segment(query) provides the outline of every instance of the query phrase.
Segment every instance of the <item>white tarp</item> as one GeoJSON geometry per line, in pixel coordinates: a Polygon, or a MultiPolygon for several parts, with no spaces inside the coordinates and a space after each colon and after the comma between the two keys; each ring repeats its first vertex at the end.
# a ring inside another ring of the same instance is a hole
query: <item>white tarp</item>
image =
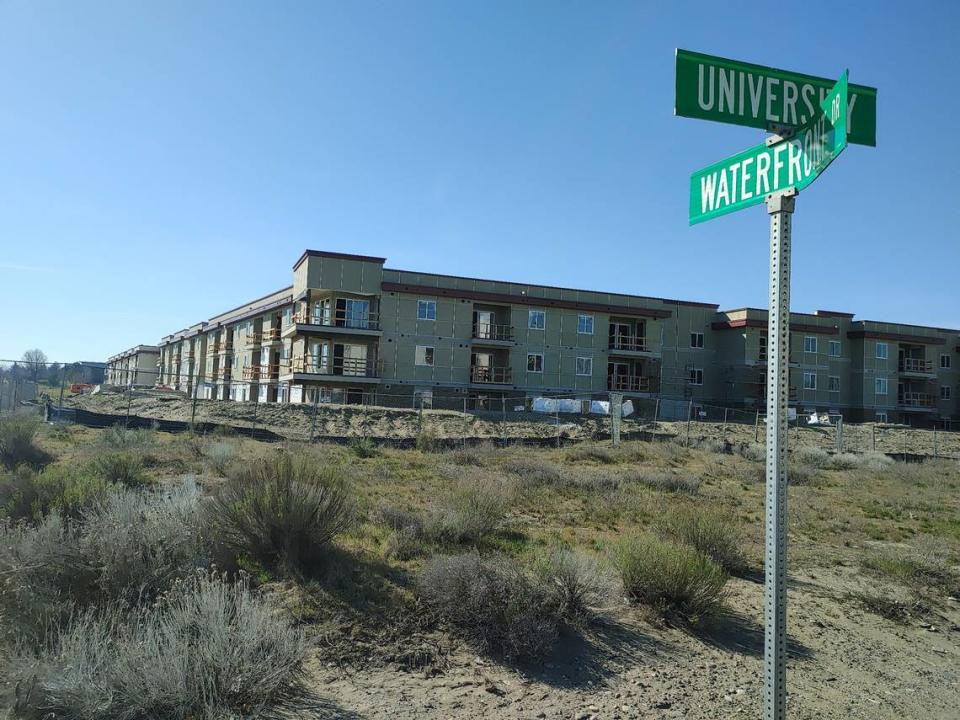
{"type": "Polygon", "coordinates": [[[590,408],[590,413],[595,414],[599,414],[608,415],[610,410],[608,401],[591,401],[590,408]]]}
{"type": "Polygon", "coordinates": [[[634,408],[632,400],[626,400],[622,405],[622,416],[626,417],[634,413],[634,408]]]}

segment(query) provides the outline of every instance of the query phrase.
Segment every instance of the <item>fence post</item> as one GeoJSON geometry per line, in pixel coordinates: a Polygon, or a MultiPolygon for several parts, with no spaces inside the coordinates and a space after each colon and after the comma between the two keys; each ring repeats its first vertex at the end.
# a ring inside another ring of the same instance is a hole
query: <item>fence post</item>
{"type": "Polygon", "coordinates": [[[872,450],[876,452],[876,428],[875,424],[871,424],[872,444],[872,450]]]}
{"type": "Polygon", "coordinates": [[[722,434],[725,435],[727,423],[728,415],[728,408],[724,407],[724,417],[722,429],[722,434]]]}
{"type": "Polygon", "coordinates": [[[561,434],[560,430],[559,413],[559,408],[555,412],[556,436],[556,447],[559,449],[561,445],[561,434]]]}
{"type": "Polygon", "coordinates": [[[758,407],[756,412],[755,425],[755,443],[759,442],[758,434],[759,424],[759,416],[760,412],[758,407]]]}
{"type": "Polygon", "coordinates": [[[126,410],[125,427],[129,427],[129,421],[131,405],[132,395],[132,387],[128,385],[127,391],[128,401],[126,410]]]}
{"type": "Polygon", "coordinates": [[[842,416],[837,420],[836,433],[836,450],[839,452],[843,452],[843,421],[842,416]]]}
{"type": "Polygon", "coordinates": [[[501,410],[502,418],[501,423],[502,445],[505,448],[507,445],[506,418],[506,400],[504,395],[501,395],[501,410]]]}
{"type": "Polygon", "coordinates": [[[314,442],[317,419],[318,404],[319,400],[320,392],[318,387],[315,392],[311,425],[310,438],[310,443],[314,442]]]}
{"type": "Polygon", "coordinates": [[[938,457],[937,433],[937,429],[934,425],[933,432],[933,442],[934,458],[937,459],[938,457]]]}
{"type": "Polygon", "coordinates": [[[690,435],[691,425],[692,409],[693,403],[691,398],[688,404],[688,410],[686,440],[686,444],[688,448],[690,445],[690,435]]]}
{"type": "Polygon", "coordinates": [[[464,394],[463,401],[463,413],[465,425],[465,429],[463,437],[463,448],[466,449],[467,447],[467,436],[469,429],[467,426],[469,422],[467,416],[467,409],[468,401],[467,396],[468,395],[464,394]]]}
{"type": "MultiPolygon", "coordinates": [[[[418,435],[422,434],[423,428],[423,397],[422,394],[419,398],[418,421],[418,435]]],[[[415,404],[416,402],[416,393],[415,395],[415,404]]]]}

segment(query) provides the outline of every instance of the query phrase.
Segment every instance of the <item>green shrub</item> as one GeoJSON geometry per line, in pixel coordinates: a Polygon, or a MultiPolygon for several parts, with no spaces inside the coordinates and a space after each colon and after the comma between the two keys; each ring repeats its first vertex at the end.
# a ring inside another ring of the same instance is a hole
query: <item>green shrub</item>
{"type": "Polygon", "coordinates": [[[217,475],[226,476],[229,467],[236,457],[237,453],[237,449],[235,444],[231,442],[223,440],[219,440],[207,444],[204,448],[203,453],[208,465],[217,475]]]}
{"type": "Polygon", "coordinates": [[[665,471],[650,470],[641,467],[625,477],[624,482],[635,482],[657,490],[668,492],[692,495],[698,494],[701,481],[697,478],[691,475],[665,471]]]}
{"type": "Polygon", "coordinates": [[[371,439],[363,437],[358,437],[351,440],[349,444],[350,450],[359,458],[371,458],[380,455],[379,449],[375,443],[371,439]]]}
{"type": "Polygon", "coordinates": [[[488,460],[492,450],[488,447],[473,447],[453,450],[449,454],[449,460],[455,465],[465,467],[484,467],[488,464],[488,460]]]}
{"type": "Polygon", "coordinates": [[[589,444],[581,444],[573,447],[566,452],[565,457],[568,462],[593,462],[603,464],[612,464],[617,462],[617,457],[614,452],[605,447],[589,444]]]}
{"type": "Polygon", "coordinates": [[[415,441],[415,446],[418,451],[425,453],[431,453],[440,450],[440,444],[438,438],[432,431],[426,430],[421,430],[417,435],[415,441]]]}
{"type": "Polygon", "coordinates": [[[231,438],[236,436],[236,431],[232,426],[219,424],[213,428],[210,434],[216,438],[231,438]]]}
{"type": "Polygon", "coordinates": [[[50,461],[50,455],[35,444],[36,435],[41,423],[36,417],[21,415],[0,419],[0,464],[8,469],[12,469],[22,464],[38,469],[50,461]]]}
{"type": "Polygon", "coordinates": [[[22,464],[10,473],[0,477],[0,514],[14,521],[33,519],[41,514],[40,507],[40,500],[37,485],[37,472],[28,466],[22,464]]]}
{"type": "Polygon", "coordinates": [[[158,603],[139,605],[130,618],[116,605],[102,611],[79,614],[39,657],[39,669],[21,680],[16,713],[27,718],[57,717],[108,720],[136,718],[202,718],[253,717],[266,718],[295,717],[308,710],[312,697],[306,687],[304,665],[310,650],[303,633],[269,601],[252,594],[246,584],[228,584],[212,577],[200,576],[177,588],[158,603]]]}
{"type": "Polygon", "coordinates": [[[503,471],[517,476],[529,485],[551,485],[560,484],[566,471],[553,462],[530,456],[520,456],[506,459],[501,466],[503,471]]]}
{"type": "Polygon", "coordinates": [[[746,568],[746,562],[742,551],[743,539],[739,531],[729,521],[726,516],[718,511],[694,507],[684,507],[670,510],[660,522],[660,531],[671,539],[689,546],[710,558],[726,571],[735,574],[743,572],[746,568]]]}
{"type": "Polygon", "coordinates": [[[101,447],[113,450],[144,450],[152,448],[156,442],[156,432],[147,429],[127,428],[121,425],[115,425],[105,430],[100,436],[99,441],[101,447]]]}
{"type": "Polygon", "coordinates": [[[346,491],[341,484],[330,477],[317,462],[306,455],[293,455],[285,451],[241,467],[235,477],[223,486],[215,496],[210,519],[224,543],[238,555],[246,555],[268,568],[286,571],[309,570],[321,561],[323,548],[350,524],[352,514],[346,491]]]}
{"type": "Polygon", "coordinates": [[[693,548],[647,535],[637,535],[626,539],[617,546],[615,553],[615,563],[620,573],[626,594],[631,599],[649,606],[666,615],[693,621],[717,611],[723,602],[727,575],[722,568],[709,558],[693,548]]]}
{"type": "Polygon", "coordinates": [[[793,462],[791,466],[795,467],[799,464],[810,466],[816,468],[825,468],[829,465],[831,457],[829,453],[819,447],[805,446],[797,449],[791,453],[793,462]]]}
{"type": "Polygon", "coordinates": [[[93,459],[90,466],[93,474],[107,482],[121,485],[130,488],[142,486],[150,481],[145,471],[142,460],[136,455],[130,452],[117,451],[101,453],[93,459]]]}
{"type": "Polygon", "coordinates": [[[474,553],[451,557],[435,557],[427,563],[418,578],[419,596],[424,605],[480,651],[501,654],[510,658],[537,658],[549,651],[556,639],[560,622],[556,597],[547,584],[528,574],[514,561],[502,557],[482,558],[474,553]]]}
{"type": "Polygon", "coordinates": [[[393,530],[387,538],[384,547],[384,555],[388,558],[395,558],[402,561],[409,560],[423,554],[425,549],[422,529],[418,530],[416,526],[404,526],[393,530]]]}
{"type": "Polygon", "coordinates": [[[766,449],[764,445],[759,443],[745,443],[739,447],[739,454],[744,458],[753,462],[758,462],[762,463],[766,461],[766,449]]]}
{"type": "Polygon", "coordinates": [[[13,520],[38,520],[44,515],[55,510],[64,516],[78,517],[83,509],[115,486],[92,473],[86,467],[74,465],[51,465],[39,472],[22,465],[0,481],[0,513],[13,520]]]}

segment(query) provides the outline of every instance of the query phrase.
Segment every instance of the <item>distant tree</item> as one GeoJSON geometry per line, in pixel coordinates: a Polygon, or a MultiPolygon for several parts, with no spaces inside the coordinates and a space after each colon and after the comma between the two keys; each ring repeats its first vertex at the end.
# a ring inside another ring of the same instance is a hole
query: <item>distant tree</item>
{"type": "Polygon", "coordinates": [[[23,352],[22,361],[27,367],[28,376],[35,384],[44,375],[46,368],[47,358],[45,354],[42,350],[36,348],[23,352]]]}
{"type": "Polygon", "coordinates": [[[60,365],[56,363],[51,363],[47,369],[47,383],[53,386],[59,385],[63,372],[63,371],[60,365]]]}
{"type": "Polygon", "coordinates": [[[80,363],[72,363],[72,364],[64,366],[64,371],[66,375],[66,381],[70,383],[81,383],[85,381],[85,373],[83,365],[80,363]]]}

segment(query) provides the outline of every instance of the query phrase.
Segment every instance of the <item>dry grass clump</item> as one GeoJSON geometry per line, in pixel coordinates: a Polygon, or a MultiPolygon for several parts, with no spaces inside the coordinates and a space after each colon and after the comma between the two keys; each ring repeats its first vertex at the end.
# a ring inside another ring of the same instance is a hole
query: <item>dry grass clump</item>
{"type": "Polygon", "coordinates": [[[64,717],[91,720],[127,720],[131,718],[190,718],[223,719],[231,717],[281,718],[295,716],[309,707],[312,696],[306,687],[304,667],[309,648],[303,633],[266,600],[253,594],[245,583],[228,584],[215,577],[200,575],[178,586],[158,603],[138,605],[130,615],[114,605],[76,615],[35,660],[36,669],[21,679],[15,711],[22,718],[64,717]]]}
{"type": "Polygon", "coordinates": [[[557,637],[560,622],[557,597],[548,584],[525,572],[517,562],[504,557],[483,558],[475,554],[433,558],[425,566],[418,578],[419,597],[424,606],[445,622],[480,651],[503,655],[509,658],[539,658],[551,649],[557,637]]]}
{"type": "Polygon", "coordinates": [[[364,459],[376,457],[380,454],[380,450],[372,439],[364,437],[358,437],[351,440],[349,444],[350,451],[359,458],[364,459]]]}
{"type": "Polygon", "coordinates": [[[616,453],[610,449],[602,446],[591,444],[580,444],[569,449],[565,454],[565,459],[569,462],[577,463],[584,462],[588,463],[611,464],[616,463],[618,460],[616,453]]]}
{"type": "Polygon", "coordinates": [[[730,574],[739,574],[746,570],[747,564],[742,549],[744,540],[739,530],[729,521],[728,516],[719,511],[700,507],[683,506],[668,511],[659,524],[659,529],[663,535],[678,542],[688,545],[711,559],[730,574]]]}
{"type": "Polygon", "coordinates": [[[737,451],[740,456],[750,461],[762,463],[766,461],[766,447],[762,444],[753,442],[740,445],[737,451]]]}
{"type": "Polygon", "coordinates": [[[115,425],[105,430],[98,439],[98,444],[103,448],[112,450],[143,451],[151,449],[156,445],[156,431],[146,429],[126,428],[121,425],[115,425]]]}
{"type": "Polygon", "coordinates": [[[565,472],[559,465],[551,461],[531,456],[509,457],[501,463],[502,470],[518,477],[527,485],[552,485],[560,483],[565,472]]]}
{"type": "Polygon", "coordinates": [[[908,547],[876,549],[861,556],[861,566],[876,575],[916,589],[929,589],[948,594],[960,593],[960,579],[952,568],[949,559],[939,545],[931,542],[919,547],[908,547]]]}
{"type": "Polygon", "coordinates": [[[226,476],[237,455],[237,447],[235,443],[228,440],[220,439],[206,444],[203,449],[203,454],[206,460],[208,467],[216,474],[220,476],[226,476]]]}
{"type": "Polygon", "coordinates": [[[556,597],[556,614],[567,624],[574,627],[581,627],[595,617],[598,612],[614,603],[621,594],[621,588],[613,575],[592,557],[564,548],[555,548],[537,557],[533,567],[534,572],[551,587],[556,597]]]}
{"type": "Polygon", "coordinates": [[[14,521],[27,520],[37,521],[50,511],[56,511],[65,516],[78,517],[82,510],[115,486],[94,474],[85,466],[79,465],[53,464],[38,472],[23,464],[0,481],[0,514],[14,521]]]}
{"type": "Polygon", "coordinates": [[[698,494],[701,483],[700,479],[689,474],[639,468],[624,477],[624,483],[637,483],[659,491],[690,495],[698,494]]]}
{"type": "Polygon", "coordinates": [[[725,571],[711,559],[692,547],[667,541],[648,534],[627,537],[615,548],[614,561],[620,573],[627,596],[634,601],[642,603],[667,616],[693,621],[716,612],[721,606],[725,596],[725,587],[728,577],[725,571]]]}
{"type": "Polygon", "coordinates": [[[343,484],[308,455],[282,451],[239,467],[231,480],[220,488],[213,500],[210,518],[220,541],[239,557],[249,558],[264,567],[293,573],[314,569],[322,561],[324,548],[335,536],[349,527],[352,519],[352,506],[343,484]]]}
{"type": "Polygon", "coordinates": [[[31,416],[22,415],[0,419],[0,464],[8,469],[13,469],[20,465],[25,465],[37,469],[48,463],[51,459],[50,455],[36,445],[35,441],[40,425],[39,419],[31,416]]]}
{"type": "Polygon", "coordinates": [[[424,521],[424,534],[430,540],[441,543],[465,543],[476,544],[498,529],[506,514],[512,495],[506,485],[494,478],[478,479],[468,482],[461,482],[444,504],[429,511],[424,521]]]}

